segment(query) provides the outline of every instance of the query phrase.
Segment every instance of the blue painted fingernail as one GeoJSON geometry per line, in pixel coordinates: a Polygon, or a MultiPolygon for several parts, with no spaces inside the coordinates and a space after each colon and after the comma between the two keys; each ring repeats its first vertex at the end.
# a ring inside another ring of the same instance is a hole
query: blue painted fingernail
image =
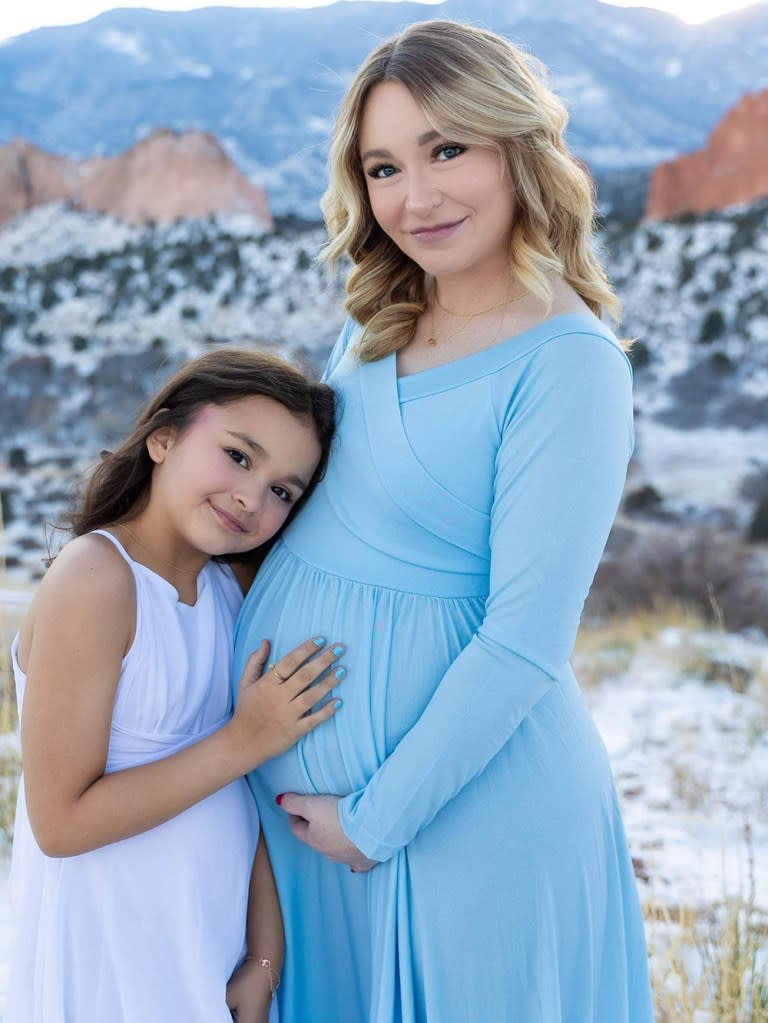
{"type": "Polygon", "coordinates": [[[339,699],[334,700],[334,706],[337,710],[338,709],[342,706],[343,701],[341,698],[337,698],[339,699]]]}
{"type": "Polygon", "coordinates": [[[332,648],[332,653],[338,656],[342,653],[344,648],[340,645],[337,645],[332,648]]]}
{"type": "Polygon", "coordinates": [[[334,673],[336,678],[342,678],[346,673],[346,667],[339,667],[334,673]]]}
{"type": "Polygon", "coordinates": [[[313,639],[314,644],[319,647],[322,647],[326,641],[325,637],[319,636],[313,639]]]}

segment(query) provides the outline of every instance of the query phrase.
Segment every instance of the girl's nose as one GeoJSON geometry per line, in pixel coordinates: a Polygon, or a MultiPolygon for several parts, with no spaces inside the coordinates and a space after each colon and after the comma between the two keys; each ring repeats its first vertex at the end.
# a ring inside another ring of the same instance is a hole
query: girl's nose
{"type": "Polygon", "coordinates": [[[263,499],[262,488],[254,486],[250,487],[241,487],[233,493],[234,500],[243,511],[250,513],[258,513],[263,499]]]}

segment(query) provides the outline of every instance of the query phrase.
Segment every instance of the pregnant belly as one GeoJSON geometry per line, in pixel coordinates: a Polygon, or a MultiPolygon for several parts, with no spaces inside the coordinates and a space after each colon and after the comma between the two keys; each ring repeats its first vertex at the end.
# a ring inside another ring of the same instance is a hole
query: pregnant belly
{"type": "Polygon", "coordinates": [[[484,602],[479,598],[434,598],[365,585],[324,573],[291,556],[280,548],[260,574],[245,603],[237,630],[235,661],[237,672],[263,637],[272,643],[271,660],[277,660],[310,636],[319,635],[347,647],[340,661],[348,669],[344,681],[332,694],[343,699],[343,705],[330,721],[323,723],[288,752],[269,761],[258,770],[260,786],[269,797],[283,791],[348,793],[364,786],[405,732],[418,720],[448,667],[470,640],[481,620],[484,602]]]}

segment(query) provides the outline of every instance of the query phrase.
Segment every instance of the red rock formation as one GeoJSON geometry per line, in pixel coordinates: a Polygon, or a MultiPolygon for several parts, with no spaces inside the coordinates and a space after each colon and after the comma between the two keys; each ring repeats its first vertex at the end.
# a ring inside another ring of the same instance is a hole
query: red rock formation
{"type": "Polygon", "coordinates": [[[0,223],[34,206],[50,202],[66,200],[78,188],[79,178],[77,165],[63,157],[51,155],[22,139],[16,139],[0,148],[0,223]]]}
{"type": "Polygon", "coordinates": [[[645,215],[646,219],[664,219],[688,211],[703,211],[751,201],[768,195],[768,89],[758,93],[746,95],[726,113],[711,133],[703,149],[657,166],[650,179],[645,215]]]}
{"type": "Polygon", "coordinates": [[[267,228],[272,223],[265,191],[250,183],[234,165],[218,142],[208,133],[192,131],[182,133],[159,129],[124,152],[111,157],[98,157],[79,163],[48,154],[22,139],[0,147],[0,223],[31,207],[54,201],[67,201],[79,207],[101,211],[133,223],[150,221],[167,222],[186,217],[201,217],[213,213],[251,215],[267,228]]]}

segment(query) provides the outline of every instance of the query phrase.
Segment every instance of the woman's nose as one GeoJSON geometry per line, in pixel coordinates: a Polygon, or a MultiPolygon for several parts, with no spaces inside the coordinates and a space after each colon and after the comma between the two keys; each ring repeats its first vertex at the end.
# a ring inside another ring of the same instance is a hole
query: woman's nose
{"type": "Polygon", "coordinates": [[[426,175],[416,173],[410,175],[407,182],[406,209],[415,213],[428,213],[441,204],[442,197],[439,191],[426,175]]]}

